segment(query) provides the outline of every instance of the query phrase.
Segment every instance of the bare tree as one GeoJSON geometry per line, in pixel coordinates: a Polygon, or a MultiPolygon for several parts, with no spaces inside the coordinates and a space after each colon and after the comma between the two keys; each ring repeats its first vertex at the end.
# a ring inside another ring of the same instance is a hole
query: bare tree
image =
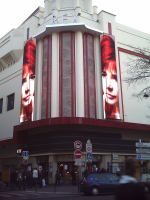
{"type": "MultiPolygon", "coordinates": [[[[143,88],[140,92],[131,94],[133,95],[131,96],[134,97],[141,99],[150,97],[150,50],[145,48],[143,49],[139,48],[135,48],[134,51],[136,56],[130,56],[128,57],[129,61],[125,63],[125,64],[127,68],[127,77],[123,79],[128,85],[128,86],[137,84],[141,85],[147,83],[148,86],[146,87],[143,86],[143,88]]],[[[150,119],[150,115],[145,116],[150,119]]],[[[150,108],[150,105],[147,105],[148,108],[150,108]]]]}
{"type": "MultiPolygon", "coordinates": [[[[128,67],[127,71],[126,71],[128,76],[127,77],[123,79],[128,85],[128,86],[132,84],[137,84],[141,85],[144,83],[149,83],[150,86],[150,84],[150,50],[145,48],[144,49],[138,48],[134,49],[134,53],[135,52],[137,56],[128,57],[129,61],[124,64],[128,67]]],[[[150,95],[150,87],[149,85],[148,87],[144,87],[139,93],[135,93],[131,96],[141,98],[145,97],[149,97],[150,95]]]]}

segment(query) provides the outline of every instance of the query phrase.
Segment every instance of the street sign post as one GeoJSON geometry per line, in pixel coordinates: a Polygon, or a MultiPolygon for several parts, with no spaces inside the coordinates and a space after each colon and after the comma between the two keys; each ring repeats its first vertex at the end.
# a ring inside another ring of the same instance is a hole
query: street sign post
{"type": "Polygon", "coordinates": [[[22,154],[23,158],[28,158],[28,151],[23,151],[22,154]]]}
{"type": "Polygon", "coordinates": [[[138,142],[140,143],[136,143],[136,147],[150,147],[150,143],[144,143],[140,142],[142,143],[138,142]]]}
{"type": "Polygon", "coordinates": [[[137,155],[137,159],[140,160],[150,160],[150,155],[137,155]]]}
{"type": "Polygon", "coordinates": [[[74,148],[77,149],[81,149],[82,147],[82,142],[81,142],[78,140],[74,142],[74,148]]]}
{"type": "Polygon", "coordinates": [[[82,155],[81,151],[77,149],[78,150],[74,151],[74,154],[75,158],[79,159],[79,157],[80,159],[82,155]]]}
{"type": "Polygon", "coordinates": [[[150,160],[150,154],[150,149],[147,148],[150,147],[150,143],[145,143],[141,142],[141,139],[139,139],[139,143],[138,141],[135,145],[136,147],[140,147],[136,149],[136,153],[140,154],[138,156],[137,154],[137,158],[139,161],[140,159],[142,164],[143,164],[143,160],[150,160]],[[144,154],[149,154],[149,155],[142,155],[144,154]]]}
{"type": "Polygon", "coordinates": [[[28,160],[26,159],[23,160],[24,165],[27,165],[28,164],[28,160]]]}
{"type": "Polygon", "coordinates": [[[86,143],[86,152],[92,153],[92,144],[90,143],[86,143]]]}
{"type": "Polygon", "coordinates": [[[86,155],[86,159],[89,160],[91,159],[92,161],[92,153],[87,153],[86,155]]]}
{"type": "Polygon", "coordinates": [[[88,140],[86,144],[86,162],[88,163],[92,163],[92,158],[93,160],[92,153],[92,144],[90,140],[88,140]]]}
{"type": "Polygon", "coordinates": [[[75,165],[78,166],[80,165],[81,167],[81,159],[75,159],[75,165]]]}
{"type": "Polygon", "coordinates": [[[150,154],[150,149],[137,148],[136,151],[136,153],[138,153],[141,154],[139,153],[144,154],[150,154]]]}

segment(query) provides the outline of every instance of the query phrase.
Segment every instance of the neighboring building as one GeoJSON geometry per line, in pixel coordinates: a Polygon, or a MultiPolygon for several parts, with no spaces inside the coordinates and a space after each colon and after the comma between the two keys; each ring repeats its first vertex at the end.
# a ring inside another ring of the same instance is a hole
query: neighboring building
{"type": "MultiPolygon", "coordinates": [[[[0,141],[0,169],[24,167],[22,155],[17,153],[17,149],[22,149],[22,151],[29,151],[29,157],[28,164],[31,168],[42,166],[42,168],[49,171],[49,183],[54,183],[56,168],[60,171],[65,181],[66,171],[64,165],[69,172],[73,169],[74,163],[74,142],[79,139],[82,143],[82,153],[80,171],[80,177],[86,166],[86,143],[90,139],[92,143],[92,151],[93,159],[92,163],[87,163],[89,165],[107,169],[112,165],[112,171],[122,170],[123,162],[126,156],[136,156],[136,149],[135,144],[140,139],[145,142],[150,142],[150,122],[148,117],[149,111],[147,106],[149,102],[148,97],[142,101],[136,98],[132,98],[132,94],[141,90],[144,85],[134,85],[129,87],[124,80],[127,76],[127,68],[126,64],[130,59],[142,56],[134,51],[137,48],[145,48],[150,47],[150,35],[116,23],[114,15],[105,11],[97,12],[97,6],[92,7],[92,0],[57,0],[53,1],[45,0],[45,8],[40,7],[33,12],[18,28],[12,30],[0,39],[0,141]],[[101,38],[103,39],[105,35],[113,41],[115,50],[110,58],[107,51],[107,44],[103,46],[101,38]],[[36,52],[30,49],[28,53],[27,46],[32,40],[32,47],[36,48],[36,52]],[[111,94],[115,84],[118,96],[111,94]],[[110,62],[114,68],[107,72],[110,67],[110,62]],[[109,88],[110,94],[103,92],[109,88]],[[114,85],[109,87],[112,78],[114,85]],[[103,55],[101,60],[101,50],[103,55]],[[108,75],[110,71],[113,74],[108,75]]],[[[144,159],[142,166],[147,167],[150,171],[150,162],[144,159]]]]}

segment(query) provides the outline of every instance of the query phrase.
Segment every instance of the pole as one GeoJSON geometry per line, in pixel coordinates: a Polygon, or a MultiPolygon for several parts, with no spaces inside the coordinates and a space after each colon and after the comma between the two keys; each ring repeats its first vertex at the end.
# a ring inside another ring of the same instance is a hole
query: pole
{"type": "Polygon", "coordinates": [[[79,177],[79,164],[78,166],[78,193],[80,193],[80,185],[79,182],[80,184],[79,177]]]}

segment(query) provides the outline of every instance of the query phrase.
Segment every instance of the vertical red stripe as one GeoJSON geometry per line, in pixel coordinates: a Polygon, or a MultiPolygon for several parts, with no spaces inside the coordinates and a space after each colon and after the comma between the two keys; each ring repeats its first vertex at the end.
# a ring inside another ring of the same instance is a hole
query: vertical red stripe
{"type": "MultiPolygon", "coordinates": [[[[41,118],[42,120],[42,116],[43,102],[43,74],[44,60],[44,37],[43,39],[43,52],[42,65],[42,96],[41,109],[41,118]]],[[[38,46],[38,48],[39,48],[39,47],[38,46]]]]}
{"type": "Polygon", "coordinates": [[[86,105],[85,101],[86,103],[86,99],[85,88],[86,90],[85,85],[86,85],[85,80],[85,72],[86,66],[85,68],[84,54],[85,49],[86,51],[85,44],[85,33],[83,36],[83,67],[84,81],[84,115],[86,118],[86,105]]]}
{"type": "Polygon", "coordinates": [[[63,33],[61,33],[61,117],[63,117],[63,33]]]}
{"type": "Polygon", "coordinates": [[[74,106],[73,108],[74,103],[74,99],[73,96],[74,98],[73,91],[74,93],[73,86],[74,79],[73,76],[73,35],[71,32],[70,36],[71,34],[71,115],[73,118],[74,114],[74,106]]]}
{"type": "Polygon", "coordinates": [[[108,22],[108,34],[111,35],[112,35],[112,28],[111,23],[108,22]]]}
{"type": "Polygon", "coordinates": [[[94,84],[93,82],[94,86],[94,103],[95,105],[94,104],[95,112],[95,118],[97,118],[96,111],[96,93],[95,80],[95,65],[94,52],[94,38],[92,35],[92,42],[93,56],[93,78],[94,84]]]}
{"type": "Polygon", "coordinates": [[[47,90],[46,103],[46,118],[48,118],[48,106],[49,108],[48,102],[49,96],[48,98],[49,90],[49,37],[47,37],[47,90]]]}
{"type": "Polygon", "coordinates": [[[50,98],[49,96],[50,100],[50,119],[51,117],[51,101],[52,87],[52,80],[51,82],[52,78],[52,37],[50,37],[51,43],[51,59],[50,57],[51,61],[50,60],[51,64],[51,68],[50,72],[51,70],[50,79],[50,98]]]}
{"type": "Polygon", "coordinates": [[[75,86],[74,91],[75,89],[75,94],[74,99],[75,97],[75,103],[74,107],[75,107],[74,115],[76,118],[76,75],[75,77],[76,72],[75,69],[76,71],[75,66],[75,33],[74,35],[74,82],[75,86]]]}

